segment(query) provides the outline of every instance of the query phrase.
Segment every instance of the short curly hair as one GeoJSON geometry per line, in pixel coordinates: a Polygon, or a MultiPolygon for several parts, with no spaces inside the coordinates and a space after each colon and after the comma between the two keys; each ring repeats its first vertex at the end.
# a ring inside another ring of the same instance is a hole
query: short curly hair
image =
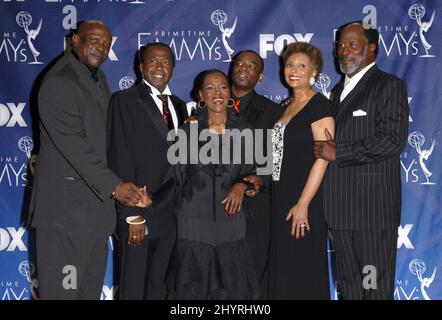
{"type": "Polygon", "coordinates": [[[310,60],[314,66],[318,77],[323,67],[323,62],[321,50],[314,46],[308,43],[302,42],[296,42],[287,45],[284,50],[282,54],[283,64],[285,66],[290,56],[297,53],[302,53],[308,56],[310,60]]]}

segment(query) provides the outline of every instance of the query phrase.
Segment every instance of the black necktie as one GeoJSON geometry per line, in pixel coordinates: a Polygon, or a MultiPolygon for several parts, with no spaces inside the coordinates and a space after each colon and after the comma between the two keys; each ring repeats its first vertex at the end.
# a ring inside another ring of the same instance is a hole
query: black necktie
{"type": "Polygon", "coordinates": [[[168,95],[157,95],[162,102],[163,118],[169,130],[174,129],[174,126],[170,110],[169,111],[168,100],[168,95]]]}

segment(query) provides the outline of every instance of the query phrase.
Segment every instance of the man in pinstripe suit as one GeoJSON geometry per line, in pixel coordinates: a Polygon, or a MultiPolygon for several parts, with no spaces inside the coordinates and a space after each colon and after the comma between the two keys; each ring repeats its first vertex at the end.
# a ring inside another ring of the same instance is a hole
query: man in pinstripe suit
{"type": "Polygon", "coordinates": [[[400,223],[401,201],[400,155],[406,143],[408,128],[409,109],[406,88],[402,80],[378,69],[375,63],[378,46],[379,33],[376,29],[364,28],[362,22],[353,22],[341,28],[337,51],[340,68],[346,78],[336,86],[331,99],[336,109],[336,131],[334,141],[328,132],[329,141],[316,141],[313,146],[315,157],[333,161],[326,175],[324,189],[324,202],[326,219],[331,232],[336,258],[336,276],[344,299],[393,299],[397,240],[397,229],[400,223]]]}

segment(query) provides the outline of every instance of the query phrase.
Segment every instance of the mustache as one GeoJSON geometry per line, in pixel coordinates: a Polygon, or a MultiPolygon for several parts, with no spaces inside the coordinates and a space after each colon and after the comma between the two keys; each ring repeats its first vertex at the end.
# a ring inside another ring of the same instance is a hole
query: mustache
{"type": "Polygon", "coordinates": [[[106,59],[107,55],[96,51],[91,51],[90,54],[91,55],[102,60],[106,59]]]}

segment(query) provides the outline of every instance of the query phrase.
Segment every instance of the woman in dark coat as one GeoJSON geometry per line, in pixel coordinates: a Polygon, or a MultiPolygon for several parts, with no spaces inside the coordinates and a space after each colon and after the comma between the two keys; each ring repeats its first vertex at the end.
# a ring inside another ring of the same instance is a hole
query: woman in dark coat
{"type": "Polygon", "coordinates": [[[258,297],[257,280],[246,239],[246,212],[242,205],[245,192],[252,197],[256,192],[252,185],[243,179],[256,173],[253,161],[245,161],[246,154],[253,151],[248,150],[253,141],[235,138],[232,129],[249,130],[248,135],[253,139],[252,131],[239,121],[233,109],[228,107],[233,105],[227,76],[219,70],[209,70],[200,74],[198,87],[199,107],[196,117],[197,122],[185,124],[179,134],[175,147],[186,146],[179,153],[179,163],[175,167],[175,175],[181,190],[176,212],[178,229],[175,252],[171,262],[167,280],[171,299],[252,299],[258,297]],[[200,141],[204,135],[207,139],[200,141]]]}

